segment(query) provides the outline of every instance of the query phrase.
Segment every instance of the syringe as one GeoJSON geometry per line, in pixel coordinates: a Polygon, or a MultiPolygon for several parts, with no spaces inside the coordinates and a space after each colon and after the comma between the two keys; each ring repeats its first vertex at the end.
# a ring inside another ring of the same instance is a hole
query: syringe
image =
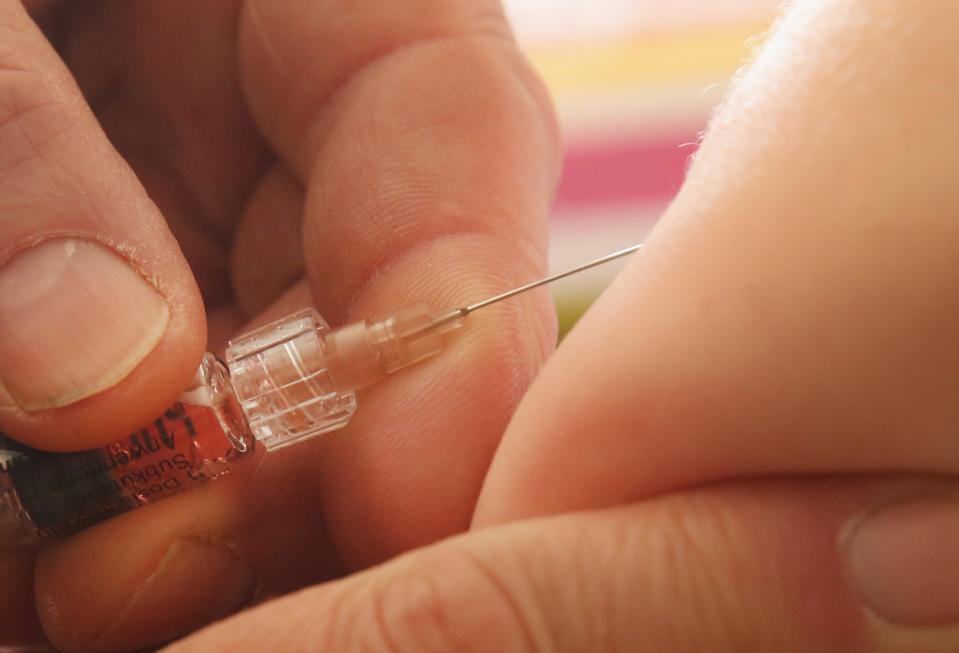
{"type": "Polygon", "coordinates": [[[363,320],[332,330],[315,310],[307,309],[232,340],[226,350],[226,365],[207,353],[190,387],[168,411],[131,437],[101,449],[72,453],[48,453],[26,447],[0,433],[0,545],[62,537],[123,512],[180,492],[200,482],[225,474],[260,442],[269,452],[345,426],[357,409],[356,391],[377,382],[392,373],[442,351],[446,334],[459,328],[472,312],[532,289],[637,251],[641,243],[465,306],[434,311],[424,304],[407,307],[377,322],[363,320]]]}
{"type": "Polygon", "coordinates": [[[443,349],[442,335],[461,327],[465,318],[478,310],[557,280],[630,254],[641,248],[641,243],[563,271],[523,285],[465,306],[434,311],[424,304],[410,306],[383,320],[374,322],[360,321],[332,331],[323,338],[327,349],[327,364],[334,386],[342,390],[356,390],[369,385],[402,368],[436,354],[443,349]]]}

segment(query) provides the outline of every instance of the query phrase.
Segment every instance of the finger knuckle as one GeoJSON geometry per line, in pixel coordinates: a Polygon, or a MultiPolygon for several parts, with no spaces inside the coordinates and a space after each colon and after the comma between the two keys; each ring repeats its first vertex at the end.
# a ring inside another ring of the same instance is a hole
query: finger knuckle
{"type": "Polygon", "coordinates": [[[492,650],[525,652],[535,650],[530,637],[526,614],[510,587],[480,558],[464,549],[446,551],[440,556],[415,556],[404,562],[397,571],[371,588],[374,594],[375,629],[384,649],[397,653],[415,652],[492,650]]]}
{"type": "Polygon", "coordinates": [[[662,516],[665,527],[656,538],[654,552],[660,563],[655,569],[653,584],[662,595],[672,594],[676,601],[681,601],[689,618],[685,627],[672,629],[667,633],[678,650],[699,650],[703,646],[716,646],[718,650],[735,650],[755,644],[757,633],[763,632],[762,623],[750,617],[748,606],[756,604],[743,595],[744,579],[737,573],[748,566],[736,553],[742,549],[736,535],[739,527],[723,505],[706,497],[689,496],[664,504],[662,516]]]}

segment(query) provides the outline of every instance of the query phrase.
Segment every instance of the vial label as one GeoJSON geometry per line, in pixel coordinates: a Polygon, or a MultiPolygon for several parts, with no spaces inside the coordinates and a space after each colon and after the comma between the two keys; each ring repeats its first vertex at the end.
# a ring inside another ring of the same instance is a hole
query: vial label
{"type": "Polygon", "coordinates": [[[177,403],[151,424],[124,440],[104,448],[74,453],[54,453],[35,450],[13,441],[0,433],[0,482],[0,486],[16,493],[16,498],[40,539],[60,538],[124,512],[174,494],[227,471],[233,460],[243,454],[226,435],[212,407],[177,403]]]}

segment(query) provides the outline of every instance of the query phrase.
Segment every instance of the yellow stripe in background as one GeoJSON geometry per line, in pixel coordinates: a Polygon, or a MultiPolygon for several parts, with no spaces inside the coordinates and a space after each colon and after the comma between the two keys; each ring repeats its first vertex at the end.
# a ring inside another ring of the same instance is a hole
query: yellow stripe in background
{"type": "Polygon", "coordinates": [[[576,95],[614,88],[651,86],[677,82],[728,79],[754,50],[770,24],[765,22],[723,29],[696,32],[639,34],[629,40],[607,43],[593,43],[534,50],[528,53],[532,62],[553,92],[559,95],[576,95]]]}

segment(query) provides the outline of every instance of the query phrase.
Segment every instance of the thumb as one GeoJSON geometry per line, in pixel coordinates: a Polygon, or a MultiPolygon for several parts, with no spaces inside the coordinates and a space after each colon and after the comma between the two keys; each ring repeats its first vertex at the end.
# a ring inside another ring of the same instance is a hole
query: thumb
{"type": "Polygon", "coordinates": [[[621,651],[695,653],[703,651],[954,651],[959,643],[959,620],[959,556],[953,544],[959,535],[959,502],[942,481],[812,481],[758,482],[700,489],[627,507],[516,523],[459,537],[338,583],[305,590],[227,620],[171,647],[169,653],[216,650],[245,651],[275,650],[502,651],[621,651]]]}
{"type": "Polygon", "coordinates": [[[0,0],[0,217],[0,429],[33,446],[52,449],[80,449],[105,444],[137,428],[164,411],[193,374],[201,356],[205,335],[201,302],[192,275],[164,221],[129,167],[111,146],[63,63],[17,0],[0,0]]]}

